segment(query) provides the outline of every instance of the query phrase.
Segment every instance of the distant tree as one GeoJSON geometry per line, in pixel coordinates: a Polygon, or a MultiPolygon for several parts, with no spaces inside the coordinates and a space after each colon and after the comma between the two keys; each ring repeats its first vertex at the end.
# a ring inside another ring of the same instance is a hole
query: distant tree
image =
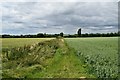
{"type": "Polygon", "coordinates": [[[39,38],[44,37],[44,34],[42,33],[38,33],[37,36],[39,38]]]}
{"type": "Polygon", "coordinates": [[[48,36],[45,34],[47,33],[42,34],[44,35],[44,37],[48,36]]]}
{"type": "Polygon", "coordinates": [[[84,36],[85,37],[89,36],[89,34],[87,33],[85,33],[84,36]]]}
{"type": "Polygon", "coordinates": [[[81,36],[81,29],[82,28],[78,29],[78,36],[81,36]]]}
{"type": "Polygon", "coordinates": [[[10,38],[12,36],[10,35],[4,34],[6,35],[2,35],[2,38],[10,38]]]}
{"type": "Polygon", "coordinates": [[[120,31],[118,31],[118,34],[120,34],[120,31]]]}
{"type": "Polygon", "coordinates": [[[0,37],[5,38],[45,38],[50,37],[48,38],[55,37],[57,38],[58,37],[62,38],[63,36],[64,35],[64,37],[68,37],[72,38],[77,37],[111,37],[120,36],[120,31],[116,32],[112,33],[114,32],[108,33],[89,33],[81,34],[81,29],[79,29],[78,32],[78,34],[74,34],[70,35],[72,34],[68,34],[66,35],[65,33],[65,36],[62,31],[60,34],[48,34],[44,33],[43,35],[43,33],[39,33],[36,35],[37,34],[33,35],[29,34],[30,35],[21,35],[23,34],[19,35],[12,35],[6,34],[0,35],[0,37]]]}
{"type": "Polygon", "coordinates": [[[0,35],[0,38],[2,38],[2,35],[0,35]]]}
{"type": "Polygon", "coordinates": [[[62,33],[61,31],[60,36],[63,37],[63,32],[62,33]]]}
{"type": "Polygon", "coordinates": [[[22,38],[23,36],[21,33],[20,37],[22,38]]]}

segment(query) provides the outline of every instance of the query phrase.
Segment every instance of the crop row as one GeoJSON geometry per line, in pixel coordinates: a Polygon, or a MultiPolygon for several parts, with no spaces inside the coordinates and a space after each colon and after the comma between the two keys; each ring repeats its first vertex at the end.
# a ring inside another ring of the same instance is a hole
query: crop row
{"type": "Polygon", "coordinates": [[[82,57],[82,61],[83,60],[85,65],[84,66],[89,68],[89,73],[96,75],[96,77],[101,78],[117,78],[118,76],[118,62],[117,57],[115,60],[110,57],[105,57],[104,55],[98,54],[94,55],[96,54],[92,55],[88,55],[84,54],[79,51],[77,53],[77,57],[78,55],[81,59],[82,57]]]}

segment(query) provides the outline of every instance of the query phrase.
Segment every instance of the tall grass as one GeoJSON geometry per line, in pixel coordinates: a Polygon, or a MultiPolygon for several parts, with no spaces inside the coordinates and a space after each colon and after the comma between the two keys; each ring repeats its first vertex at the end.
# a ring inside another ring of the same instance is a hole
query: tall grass
{"type": "MultiPolygon", "coordinates": [[[[49,58],[53,57],[56,52],[56,50],[60,47],[59,40],[55,40],[57,39],[53,40],[47,41],[37,43],[37,44],[30,45],[26,45],[23,47],[18,47],[10,49],[9,49],[2,51],[2,60],[3,64],[2,62],[3,70],[3,77],[22,77],[21,75],[23,74],[18,74],[20,73],[15,71],[17,71],[26,68],[24,67],[29,67],[34,66],[38,64],[40,66],[35,66],[41,68],[43,65],[43,67],[45,66],[44,61],[49,58]],[[9,72],[13,72],[13,75],[12,73],[10,74],[9,72]],[[18,75],[15,75],[16,74],[18,75]]],[[[24,77],[26,76],[24,75],[23,75],[24,77]]]]}

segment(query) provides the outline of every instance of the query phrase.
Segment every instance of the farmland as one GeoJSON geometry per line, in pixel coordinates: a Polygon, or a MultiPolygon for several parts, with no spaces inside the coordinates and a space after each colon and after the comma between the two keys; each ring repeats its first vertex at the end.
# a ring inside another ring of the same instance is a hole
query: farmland
{"type": "Polygon", "coordinates": [[[93,78],[97,77],[101,78],[108,77],[117,77],[117,70],[118,50],[118,38],[114,37],[109,38],[103,37],[105,38],[67,38],[63,39],[63,38],[58,39],[54,39],[46,38],[41,39],[37,38],[33,39],[21,39],[21,38],[17,40],[18,39],[2,39],[3,47],[1,48],[5,49],[8,48],[8,50],[3,50],[2,55],[3,68],[3,72],[2,76],[4,77],[23,78],[78,78],[82,77],[86,78],[93,78]]]}
{"type": "Polygon", "coordinates": [[[97,75],[96,76],[101,78],[104,77],[108,78],[109,77],[113,77],[117,76],[118,66],[118,38],[112,37],[114,38],[85,38],[67,39],[66,40],[69,46],[75,49],[76,50],[76,54],[81,57],[82,55],[83,60],[87,67],[88,65],[90,69],[90,73],[97,75]]]}
{"type": "Polygon", "coordinates": [[[52,39],[54,38],[3,38],[1,39],[2,41],[2,48],[10,48],[17,47],[21,47],[25,45],[29,45],[43,41],[52,39]]]}

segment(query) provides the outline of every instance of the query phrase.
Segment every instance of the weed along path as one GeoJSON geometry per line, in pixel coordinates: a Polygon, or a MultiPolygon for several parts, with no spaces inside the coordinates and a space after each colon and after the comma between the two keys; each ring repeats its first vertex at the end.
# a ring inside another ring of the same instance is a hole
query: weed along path
{"type": "Polygon", "coordinates": [[[88,75],[88,71],[87,67],[85,67],[83,63],[77,56],[75,51],[71,48],[69,48],[69,47],[64,40],[65,39],[54,39],[52,40],[41,42],[35,45],[28,46],[22,47],[18,49],[19,48],[12,50],[7,51],[3,53],[2,52],[3,70],[3,77],[8,78],[8,77],[25,78],[90,78],[94,77],[93,75],[89,74],[88,75]],[[18,54],[15,54],[16,53],[18,54]]]}
{"type": "Polygon", "coordinates": [[[82,63],[74,53],[72,50],[70,50],[66,43],[65,43],[63,39],[60,39],[59,42],[60,47],[55,54],[53,58],[48,59],[45,61],[47,65],[46,69],[41,72],[39,72],[33,75],[32,77],[43,77],[58,78],[81,78],[79,77],[84,78],[89,77],[93,77],[92,75],[88,74],[87,73],[87,69],[83,67],[83,64],[82,63]]]}

